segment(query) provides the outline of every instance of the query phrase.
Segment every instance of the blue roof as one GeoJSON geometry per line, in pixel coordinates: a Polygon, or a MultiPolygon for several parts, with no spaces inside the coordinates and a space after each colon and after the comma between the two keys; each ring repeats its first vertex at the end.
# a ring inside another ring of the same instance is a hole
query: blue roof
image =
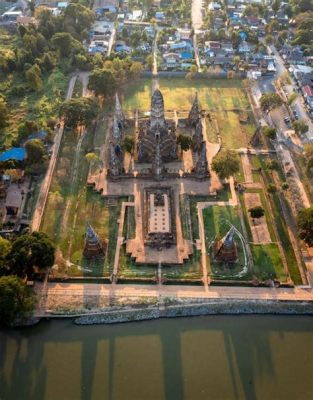
{"type": "Polygon", "coordinates": [[[180,58],[185,59],[192,59],[192,53],[190,52],[181,52],[180,54],[180,58]]]}
{"type": "Polygon", "coordinates": [[[25,160],[26,156],[26,150],[23,148],[12,148],[0,154],[0,162],[2,162],[10,160],[14,160],[21,161],[25,160]]]}
{"type": "Polygon", "coordinates": [[[170,47],[172,50],[183,49],[187,49],[191,50],[192,49],[192,45],[189,43],[185,41],[182,42],[174,43],[170,45],[170,47]]]}

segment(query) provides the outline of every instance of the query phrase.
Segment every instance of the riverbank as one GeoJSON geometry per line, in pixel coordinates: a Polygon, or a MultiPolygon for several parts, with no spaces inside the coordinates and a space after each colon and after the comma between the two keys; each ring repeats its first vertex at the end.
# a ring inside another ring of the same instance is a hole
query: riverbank
{"type": "MultiPolygon", "coordinates": [[[[216,301],[217,300],[204,303],[183,304],[163,306],[139,308],[129,308],[102,312],[95,314],[83,315],[75,318],[74,323],[78,325],[109,324],[140,321],[164,318],[189,317],[196,316],[226,314],[224,315],[245,314],[251,314],[302,315],[313,315],[313,302],[269,301],[220,300],[216,301]]],[[[70,314],[65,316],[74,318],[70,314]]],[[[51,315],[51,317],[57,317],[57,315],[51,315]]]]}

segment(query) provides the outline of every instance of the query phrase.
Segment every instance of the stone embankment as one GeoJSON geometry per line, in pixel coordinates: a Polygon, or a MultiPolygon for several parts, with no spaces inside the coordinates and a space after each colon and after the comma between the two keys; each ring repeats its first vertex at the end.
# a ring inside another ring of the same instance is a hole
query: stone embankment
{"type": "Polygon", "coordinates": [[[230,300],[212,300],[211,302],[190,304],[168,305],[161,308],[157,307],[152,307],[128,309],[124,309],[83,316],[76,318],[74,322],[79,325],[108,324],[148,320],[163,318],[170,318],[222,314],[282,314],[313,315],[313,302],[283,301],[274,301],[230,300]]]}

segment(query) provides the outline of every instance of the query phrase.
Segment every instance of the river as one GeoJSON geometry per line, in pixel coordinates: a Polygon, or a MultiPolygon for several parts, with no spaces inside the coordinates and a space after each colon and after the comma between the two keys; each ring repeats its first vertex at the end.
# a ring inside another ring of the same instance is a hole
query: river
{"type": "Polygon", "coordinates": [[[313,400],[313,319],[309,317],[287,316],[208,316],[190,318],[170,319],[113,325],[75,326],[71,320],[45,321],[34,327],[0,332],[0,400],[98,400],[177,400],[187,399],[192,400],[313,400]]]}

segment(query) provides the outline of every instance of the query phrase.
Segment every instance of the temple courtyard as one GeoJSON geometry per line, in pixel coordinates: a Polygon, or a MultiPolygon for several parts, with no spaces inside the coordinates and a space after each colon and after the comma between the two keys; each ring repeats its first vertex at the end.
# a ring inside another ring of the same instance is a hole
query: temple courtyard
{"type": "Polygon", "coordinates": [[[301,278],[297,257],[290,243],[290,233],[280,208],[280,192],[269,196],[266,191],[267,184],[274,182],[280,184],[285,180],[280,171],[269,171],[265,165],[276,155],[261,146],[254,148],[251,143],[256,127],[244,85],[239,81],[224,80],[211,82],[159,79],[160,94],[156,93],[153,101],[151,81],[142,80],[117,96],[111,106],[105,106],[92,132],[81,133],[68,132],[63,139],[60,155],[53,179],[41,227],[54,238],[58,245],[57,262],[50,277],[95,279],[114,282],[181,283],[205,284],[219,281],[260,283],[269,281],[286,284],[299,283],[301,278]],[[213,158],[222,147],[232,148],[240,154],[241,166],[239,173],[227,182],[221,182],[210,167],[213,158]],[[249,216],[248,210],[256,201],[265,208],[265,216],[256,224],[249,216]],[[192,144],[189,150],[182,152],[176,142],[179,135],[191,136],[192,144]],[[124,151],[123,142],[125,136],[132,138],[134,145],[132,152],[124,151]],[[87,162],[85,155],[91,151],[97,155],[97,162],[87,162]],[[86,257],[86,245],[91,254],[99,248],[99,257],[86,257]],[[90,226],[92,231],[88,240],[85,226],[90,226]]]}

